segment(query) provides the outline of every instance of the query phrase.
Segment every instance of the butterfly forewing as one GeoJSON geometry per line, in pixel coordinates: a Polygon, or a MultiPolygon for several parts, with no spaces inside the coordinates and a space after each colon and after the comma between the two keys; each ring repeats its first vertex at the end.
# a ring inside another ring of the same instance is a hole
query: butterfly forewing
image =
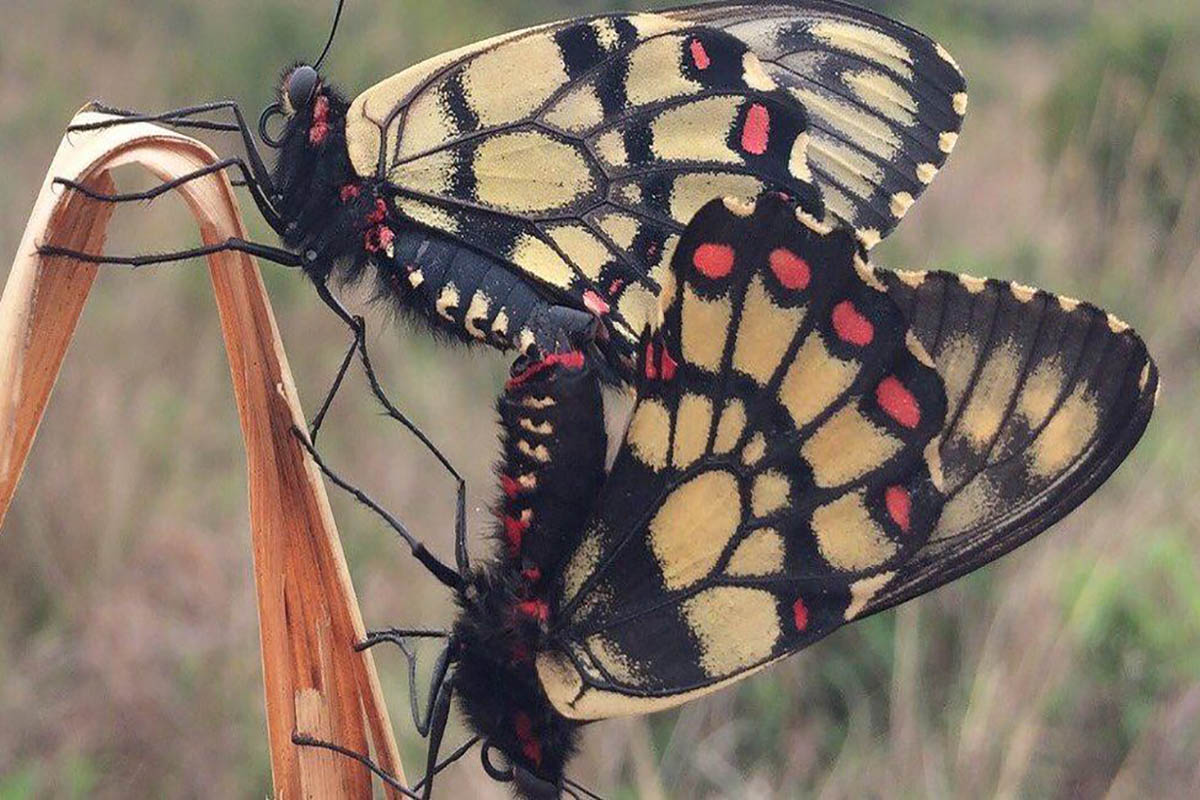
{"type": "Polygon", "coordinates": [[[587,719],[672,705],[806,645],[858,614],[874,591],[927,540],[941,508],[940,479],[927,460],[944,420],[945,401],[940,380],[895,305],[872,279],[851,231],[822,229],[781,199],[765,198],[755,207],[711,203],[693,219],[676,252],[674,284],[660,335],[645,339],[639,361],[638,404],[594,516],[565,572],[555,617],[562,658],[543,658],[543,682],[560,712],[587,719]]]}

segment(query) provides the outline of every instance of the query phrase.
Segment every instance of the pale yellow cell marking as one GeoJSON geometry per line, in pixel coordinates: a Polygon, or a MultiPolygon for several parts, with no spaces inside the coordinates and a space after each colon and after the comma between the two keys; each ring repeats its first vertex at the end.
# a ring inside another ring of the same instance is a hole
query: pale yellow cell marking
{"type": "Polygon", "coordinates": [[[531,234],[523,234],[517,241],[513,251],[510,255],[512,262],[534,275],[540,280],[563,289],[568,289],[575,275],[571,268],[554,249],[539,238],[531,234]]]}
{"type": "Polygon", "coordinates": [[[890,571],[856,581],[850,585],[851,601],[844,614],[844,619],[848,622],[858,617],[872,600],[895,576],[895,572],[890,571]]]}
{"type": "Polygon", "coordinates": [[[587,580],[596,571],[602,552],[602,541],[599,531],[593,529],[588,531],[579,545],[569,559],[564,575],[564,586],[561,600],[564,605],[572,601],[576,596],[587,580]]]}
{"type": "Polygon", "coordinates": [[[748,87],[760,91],[772,91],[778,88],[776,82],[770,77],[759,58],[753,52],[747,51],[743,56],[743,80],[748,87]]]}
{"type": "Polygon", "coordinates": [[[756,197],[763,192],[764,186],[760,181],[751,176],[717,172],[690,172],[678,176],[673,182],[670,195],[670,212],[673,218],[686,224],[705,204],[718,197],[738,197],[751,198],[756,197]]]}
{"type": "Polygon", "coordinates": [[[897,219],[901,219],[906,215],[913,205],[915,201],[914,197],[909,192],[899,192],[892,196],[890,204],[890,209],[892,213],[897,219]]]}
{"type": "Polygon", "coordinates": [[[588,229],[580,225],[561,225],[553,228],[548,231],[550,237],[585,277],[592,281],[598,280],[604,267],[613,257],[606,244],[588,229]]]}
{"type": "Polygon", "coordinates": [[[632,182],[625,182],[627,183],[614,184],[610,190],[611,196],[628,206],[636,207],[644,202],[644,195],[640,184],[632,182]]]}
{"type": "Polygon", "coordinates": [[[666,467],[669,449],[671,420],[669,411],[661,401],[650,399],[640,402],[635,410],[626,436],[626,440],[635,456],[646,465],[657,471],[666,467]]]}
{"type": "Polygon", "coordinates": [[[712,400],[706,396],[689,393],[682,396],[677,410],[672,458],[673,466],[679,469],[686,469],[700,459],[704,454],[713,421],[712,400]]]}
{"type": "Polygon", "coordinates": [[[398,198],[395,203],[398,213],[417,222],[448,233],[455,234],[460,232],[458,220],[445,209],[419,201],[406,198],[398,198]]]}
{"type": "Polygon", "coordinates": [[[451,181],[455,168],[455,155],[452,151],[442,150],[398,166],[390,172],[391,177],[397,184],[413,190],[429,194],[446,196],[450,194],[451,181]]]}
{"type": "Polygon", "coordinates": [[[1009,340],[1002,345],[992,348],[979,371],[974,387],[957,425],[959,432],[965,437],[976,452],[982,451],[994,441],[1002,426],[1022,369],[1024,360],[1019,348],[1009,340]]]}
{"type": "Polygon", "coordinates": [[[540,463],[548,463],[550,460],[550,455],[548,449],[542,445],[533,446],[524,440],[519,440],[517,444],[518,451],[530,458],[540,463]]]}
{"type": "Polygon", "coordinates": [[[544,119],[547,123],[562,130],[577,134],[584,134],[601,125],[605,118],[603,107],[594,86],[583,84],[570,91],[550,109],[546,112],[544,119]]]}
{"type": "Polygon", "coordinates": [[[796,428],[801,429],[826,409],[851,386],[858,371],[856,363],[843,361],[832,356],[818,335],[812,334],[807,337],[789,368],[780,386],[779,395],[780,401],[788,411],[796,428]]]}
{"type": "Polygon", "coordinates": [[[932,183],[940,169],[935,164],[926,162],[919,165],[916,173],[918,180],[927,185],[932,183]]]}
{"type": "Polygon", "coordinates": [[[506,336],[508,330],[509,318],[506,310],[502,309],[496,314],[492,324],[492,332],[500,336],[506,336]]]}
{"type": "Polygon", "coordinates": [[[813,183],[814,179],[809,158],[809,150],[812,140],[810,134],[806,131],[799,133],[793,143],[789,158],[788,168],[791,175],[806,183],[813,183]]]}
{"type": "Polygon", "coordinates": [[[476,182],[476,197],[481,203],[516,213],[541,212],[564,208],[586,196],[597,188],[585,160],[574,146],[556,141],[541,133],[533,131],[519,131],[488,136],[474,153],[473,171],[476,182]]]}
{"type": "Polygon", "coordinates": [[[713,450],[714,454],[723,455],[729,453],[740,438],[745,428],[747,419],[745,405],[740,399],[735,398],[727,401],[718,424],[713,450]]]}
{"type": "Polygon", "coordinates": [[[859,492],[841,497],[815,510],[812,517],[812,526],[822,557],[834,568],[845,571],[858,572],[879,566],[895,555],[897,551],[897,545],[888,539],[879,525],[872,519],[866,506],[864,492],[859,492]]]}
{"type": "Polygon", "coordinates": [[[743,218],[747,218],[753,215],[757,205],[755,200],[745,197],[731,197],[727,196],[722,198],[723,205],[729,212],[738,217],[743,218]]]}
{"type": "Polygon", "coordinates": [[[953,105],[955,112],[961,116],[965,115],[968,109],[969,102],[969,98],[966,92],[955,93],[953,100],[953,105]]]}
{"type": "Polygon", "coordinates": [[[852,405],[840,410],[818,428],[802,448],[801,453],[812,468],[816,484],[823,488],[842,486],[861,477],[885,464],[904,447],[901,440],[891,436],[868,420],[852,405]]]}
{"type": "Polygon", "coordinates": [[[521,428],[531,433],[544,436],[553,434],[553,425],[548,421],[541,423],[535,423],[531,420],[527,418],[520,418],[519,423],[521,428]]]}
{"type": "Polygon", "coordinates": [[[750,466],[756,465],[765,456],[767,445],[766,440],[763,433],[759,432],[754,434],[744,447],[742,453],[742,460],[745,465],[750,466]]]}
{"type": "Polygon", "coordinates": [[[903,43],[881,32],[869,27],[833,20],[823,20],[809,27],[811,35],[834,48],[848,52],[865,60],[878,63],[911,80],[913,76],[912,66],[913,60],[912,54],[903,43]]]}
{"type": "Polygon", "coordinates": [[[891,160],[901,149],[902,141],[897,131],[877,115],[866,112],[862,108],[843,99],[807,88],[792,87],[790,92],[799,99],[810,114],[818,115],[834,127],[847,138],[877,157],[886,160],[891,160]]]}
{"type": "Polygon", "coordinates": [[[684,617],[700,644],[702,670],[711,678],[725,677],[747,668],[770,657],[782,633],[774,595],[767,591],[742,587],[717,587],[704,590],[685,602],[682,609],[684,617]]]}
{"type": "Polygon", "coordinates": [[[654,330],[661,326],[661,311],[658,303],[658,299],[652,291],[642,285],[631,285],[624,289],[617,304],[619,313],[636,336],[649,326],[654,330]]]}
{"type": "Polygon", "coordinates": [[[751,494],[751,507],[753,515],[757,518],[762,518],[781,510],[787,507],[791,491],[791,483],[787,476],[777,470],[770,470],[757,476],[753,482],[751,494]]]}
{"type": "Polygon", "coordinates": [[[649,524],[649,544],[663,576],[664,585],[671,591],[685,588],[707,577],[713,570],[741,522],[742,512],[736,477],[726,471],[711,471],[700,474],[676,489],[667,497],[649,524]]]}
{"type": "Polygon", "coordinates": [[[478,117],[482,127],[502,125],[522,119],[541,106],[569,80],[559,48],[551,35],[536,35],[524,37],[479,54],[464,66],[462,81],[467,101],[478,117]]]}
{"type": "Polygon", "coordinates": [[[733,577],[766,577],[779,574],[783,571],[785,563],[785,543],[783,537],[774,529],[766,528],[754,531],[739,543],[731,557],[726,570],[727,575],[733,577]]]}
{"type": "Polygon", "coordinates": [[[712,97],[667,110],[658,115],[650,124],[654,154],[663,161],[690,161],[741,164],[743,158],[726,144],[727,132],[732,129],[737,119],[739,99],[731,97],[712,97]]]}
{"type": "Polygon", "coordinates": [[[966,274],[960,274],[958,278],[960,285],[967,290],[969,294],[976,295],[982,293],[986,288],[986,279],[973,276],[966,274]]]}
{"type": "Polygon", "coordinates": [[[948,402],[948,416],[952,416],[962,400],[979,356],[980,343],[968,334],[958,334],[949,339],[943,346],[941,352],[935,360],[944,383],[948,402]]]}
{"type": "Polygon", "coordinates": [[[643,675],[638,671],[637,666],[629,656],[620,649],[619,645],[604,636],[598,634],[590,637],[586,640],[585,644],[597,663],[605,670],[612,679],[628,686],[635,687],[642,685],[645,681],[643,675]]]}
{"type": "Polygon", "coordinates": [[[959,136],[957,132],[943,132],[939,137],[939,149],[946,154],[950,154],[956,146],[959,136]]]}
{"type": "Polygon", "coordinates": [[[1056,476],[1081,454],[1099,426],[1099,412],[1094,399],[1087,391],[1086,385],[1079,385],[1057,410],[1029,448],[1031,470],[1037,475],[1048,478],[1056,476]]]}
{"type": "Polygon", "coordinates": [[[436,301],[435,306],[437,313],[444,318],[448,320],[453,321],[450,311],[458,309],[460,301],[460,295],[456,286],[451,281],[443,287],[436,301]]]}
{"type": "Polygon", "coordinates": [[[683,59],[687,46],[684,37],[668,36],[650,40],[638,45],[627,57],[629,64],[625,87],[629,106],[637,107],[696,93],[702,89],[702,85],[690,79],[683,71],[683,59]]]}
{"type": "Polygon", "coordinates": [[[465,316],[465,328],[472,337],[483,340],[488,333],[479,326],[486,323],[490,305],[488,297],[481,292],[476,292],[472,297],[465,316]]]}
{"type": "MultiPolygon", "coordinates": [[[[399,159],[406,159],[426,153],[442,145],[447,141],[461,134],[454,119],[443,105],[440,95],[435,89],[430,89],[418,96],[412,103],[406,116],[405,126],[400,134],[400,145],[396,154],[399,159]]],[[[389,127],[389,141],[393,141],[390,137],[396,135],[398,122],[389,127]]]]}
{"type": "Polygon", "coordinates": [[[783,358],[805,316],[805,307],[783,308],[775,304],[768,293],[759,275],[755,275],[751,280],[746,292],[733,355],[733,367],[748,375],[762,386],[769,382],[783,358]]]}
{"type": "Polygon", "coordinates": [[[999,511],[1000,497],[988,479],[987,473],[981,473],[961,488],[944,506],[936,528],[932,538],[940,540],[954,537],[975,529],[999,511]]]}
{"type": "Polygon", "coordinates": [[[681,313],[681,337],[684,362],[713,373],[719,372],[727,335],[731,332],[732,305],[728,297],[709,300],[700,297],[689,285],[684,285],[681,313]]]}
{"type": "Polygon", "coordinates": [[[882,235],[879,230],[872,228],[858,230],[857,234],[860,241],[867,250],[872,249],[882,241],[882,235]]]}
{"type": "Polygon", "coordinates": [[[846,144],[824,136],[815,136],[809,147],[809,153],[813,162],[856,196],[866,198],[871,196],[884,177],[880,166],[868,157],[846,144]]]}
{"type": "Polygon", "coordinates": [[[961,75],[962,73],[961,69],[956,61],[950,53],[940,44],[936,44],[936,52],[942,59],[950,65],[961,75]]]}
{"type": "Polygon", "coordinates": [[[928,273],[924,271],[919,271],[897,270],[895,273],[898,279],[903,283],[913,288],[918,288],[925,282],[928,273]]]}
{"type": "Polygon", "coordinates": [[[1108,326],[1113,333],[1120,334],[1130,330],[1131,326],[1111,313],[1107,313],[1107,318],[1108,326]]]}
{"type": "Polygon", "coordinates": [[[623,213],[608,213],[599,220],[598,224],[601,231],[619,246],[627,250],[632,247],[635,238],[640,229],[640,225],[636,218],[623,213]]]}
{"type": "Polygon", "coordinates": [[[1032,427],[1037,427],[1047,419],[1064,388],[1066,377],[1057,360],[1048,358],[1037,364],[1029,373],[1018,397],[1016,411],[1024,417],[1027,424],[1032,427]]]}
{"type": "Polygon", "coordinates": [[[904,87],[884,73],[871,69],[866,69],[859,71],[846,73],[844,81],[858,99],[869,108],[895,123],[905,127],[911,127],[916,121],[917,106],[914,98],[904,87]]]}
{"type": "Polygon", "coordinates": [[[1059,305],[1065,312],[1070,313],[1076,310],[1081,305],[1081,301],[1072,297],[1060,295],[1057,298],[1059,305]]]}
{"type": "Polygon", "coordinates": [[[1014,282],[1009,285],[1011,293],[1016,300],[1024,304],[1033,300],[1037,293],[1036,288],[1014,282]]]}
{"type": "Polygon", "coordinates": [[[609,130],[595,140],[595,153],[606,166],[613,167],[628,166],[629,158],[625,145],[624,136],[620,130],[609,130]]]}

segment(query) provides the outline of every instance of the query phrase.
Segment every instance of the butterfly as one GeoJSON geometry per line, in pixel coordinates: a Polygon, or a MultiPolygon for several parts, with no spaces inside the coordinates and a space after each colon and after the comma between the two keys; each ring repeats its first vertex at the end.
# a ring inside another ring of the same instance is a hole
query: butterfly
{"type": "MultiPolygon", "coordinates": [[[[698,211],[675,250],[661,328],[644,332],[638,347],[634,411],[609,469],[598,371],[584,351],[550,354],[512,377],[499,401],[504,443],[495,551],[482,565],[463,567],[455,595],[460,610],[437,670],[427,723],[434,731],[423,789],[428,797],[451,699],[456,696],[489,774],[529,797],[591,794],[565,775],[581,726],[595,720],[667,709],[728,686],[818,641],[841,627],[924,593],[1001,556],[1051,526],[1095,491],[1132,449],[1149,423],[1158,391],[1158,373],[1140,338],[1122,321],[1086,303],[1008,282],[937,272],[896,272],[870,267],[862,241],[848,226],[826,224],[784,199],[768,194],[757,201],[715,200],[698,211]]],[[[404,632],[375,635],[362,646],[393,640],[409,653],[404,632]]]]}
{"type": "MultiPolygon", "coordinates": [[[[681,230],[700,207],[714,197],[786,192],[817,216],[840,220],[870,246],[889,233],[933,179],[954,146],[968,104],[963,77],[947,52],[922,34],[874,13],[830,0],[773,3],[712,3],[652,13],[609,14],[552,23],[492,38],[411,66],[350,99],[319,71],[334,37],[316,61],[286,68],[259,126],[260,139],[279,153],[269,169],[237,105],[222,101],[149,116],[96,106],[121,118],[76,125],[74,131],[142,121],[240,132],[248,156],[219,166],[239,170],[263,217],[282,239],[283,248],[235,240],[224,245],[305,270],[324,301],[357,331],[360,326],[328,289],[330,279],[356,279],[373,266],[379,296],[452,338],[535,355],[593,346],[617,379],[629,380],[642,328],[657,323],[658,303],[681,230]],[[211,112],[232,112],[233,124],[200,119],[211,112]]],[[[106,263],[159,264],[198,252],[86,259],[106,263]]],[[[147,195],[105,196],[68,181],[70,186],[100,199],[145,199],[147,195]]],[[[83,254],[47,248],[45,253],[87,258],[83,254]]]]}

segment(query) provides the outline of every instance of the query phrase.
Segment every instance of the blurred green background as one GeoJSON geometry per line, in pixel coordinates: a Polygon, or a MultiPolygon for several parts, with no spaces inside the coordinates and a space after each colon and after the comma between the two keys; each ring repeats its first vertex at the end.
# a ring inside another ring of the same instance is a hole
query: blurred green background
{"type": "MultiPolygon", "coordinates": [[[[610,797],[1200,797],[1200,455],[1200,150],[1200,5],[1156,0],[900,0],[874,4],[933,34],[953,52],[971,79],[971,109],[960,145],[944,174],[875,257],[880,265],[945,268],[1015,279],[1095,301],[1136,325],[1160,363],[1165,386],[1162,403],[1142,444],[1104,489],[1050,534],[984,571],[898,610],[848,628],[761,676],[673,713],[590,728],[573,776],[610,797]]],[[[240,434],[206,271],[200,263],[138,272],[107,270],[92,296],[0,540],[0,800],[48,797],[262,797],[270,793],[240,434]]],[[[228,95],[255,112],[266,102],[281,66],[320,49],[333,5],[319,0],[1,0],[0,57],[0,257],[10,259],[66,121],[90,97],[149,111],[228,95]]],[[[469,478],[472,530],[488,526],[497,444],[491,402],[507,363],[492,353],[445,349],[375,313],[371,341],[386,385],[469,478]]],[[[351,0],[328,69],[351,94],[427,55],[524,24],[631,4],[540,0],[351,0]]],[[[448,556],[451,539],[452,485],[413,441],[383,421],[356,378],[327,422],[324,452],[448,556]]],[[[368,625],[438,624],[453,613],[447,597],[375,520],[335,492],[335,509],[368,625]]],[[[314,411],[345,342],[344,331],[297,275],[263,265],[303,400],[314,411]]],[[[109,251],[172,250],[197,238],[176,198],[119,212],[109,251]]],[[[424,760],[405,713],[406,687],[400,658],[382,652],[379,665],[409,766],[424,760]]],[[[471,758],[448,774],[443,797],[505,797],[471,758]]]]}

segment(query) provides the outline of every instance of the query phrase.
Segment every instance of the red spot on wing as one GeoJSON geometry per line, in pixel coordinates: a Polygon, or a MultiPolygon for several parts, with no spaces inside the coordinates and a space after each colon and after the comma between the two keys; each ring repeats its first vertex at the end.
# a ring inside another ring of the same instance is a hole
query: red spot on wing
{"type": "Polygon", "coordinates": [[[874,328],[871,322],[858,311],[850,301],[846,300],[840,303],[834,308],[832,318],[835,331],[842,340],[858,346],[866,346],[872,342],[874,335],[874,328]]]}
{"type": "Polygon", "coordinates": [[[793,605],[793,613],[794,623],[797,631],[802,632],[807,628],[809,621],[809,612],[802,598],[797,598],[793,605]]]}
{"type": "Polygon", "coordinates": [[[653,380],[657,379],[658,374],[654,356],[654,344],[651,342],[647,344],[645,356],[645,375],[648,379],[653,380]]]}
{"type": "Polygon", "coordinates": [[[811,280],[811,270],[807,261],[786,248],[778,248],[769,255],[769,263],[772,270],[783,286],[792,290],[802,290],[808,287],[811,280]]]}
{"type": "Polygon", "coordinates": [[[661,367],[661,373],[663,381],[671,381],[675,376],[678,365],[664,345],[662,352],[661,367]]]}
{"type": "Polygon", "coordinates": [[[742,149],[754,155],[761,155],[765,153],[769,145],[770,116],[766,106],[756,103],[750,107],[745,120],[742,133],[742,149]]]}
{"type": "Polygon", "coordinates": [[[698,69],[705,70],[711,65],[711,59],[707,53],[703,43],[697,39],[693,39],[690,44],[690,51],[693,61],[698,69]]]}
{"type": "Polygon", "coordinates": [[[889,514],[902,531],[906,533],[910,532],[911,508],[911,496],[907,489],[899,486],[892,486],[885,491],[885,502],[889,514]]]}
{"type": "Polygon", "coordinates": [[[732,269],[734,261],[734,249],[727,245],[711,243],[707,243],[698,246],[693,255],[693,264],[700,273],[711,279],[719,279],[728,276],[732,269]]]}
{"type": "Polygon", "coordinates": [[[608,292],[609,296],[611,297],[616,295],[624,285],[624,279],[614,279],[610,285],[608,292]]]}
{"type": "Polygon", "coordinates": [[[602,298],[597,292],[589,289],[583,293],[583,301],[586,308],[594,314],[601,316],[610,312],[610,304],[602,298]]]}
{"type": "Polygon", "coordinates": [[[540,580],[541,576],[540,569],[536,566],[531,566],[522,570],[521,575],[526,582],[531,584],[536,583],[540,580]]]}
{"type": "Polygon", "coordinates": [[[920,421],[920,407],[915,397],[896,376],[890,376],[879,383],[876,392],[876,398],[881,408],[900,425],[910,429],[915,429],[920,421]]]}

